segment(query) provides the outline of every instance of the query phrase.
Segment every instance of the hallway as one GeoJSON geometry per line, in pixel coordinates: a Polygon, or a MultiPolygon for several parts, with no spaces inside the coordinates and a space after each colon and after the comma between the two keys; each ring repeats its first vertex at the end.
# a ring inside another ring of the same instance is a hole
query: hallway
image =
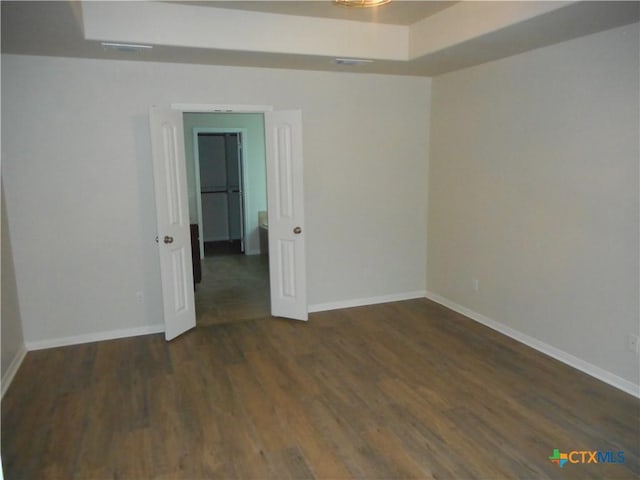
{"type": "Polygon", "coordinates": [[[195,296],[196,308],[196,324],[200,326],[229,323],[270,316],[269,265],[269,259],[267,255],[249,255],[226,253],[220,255],[206,256],[202,261],[202,282],[197,285],[195,296]]]}

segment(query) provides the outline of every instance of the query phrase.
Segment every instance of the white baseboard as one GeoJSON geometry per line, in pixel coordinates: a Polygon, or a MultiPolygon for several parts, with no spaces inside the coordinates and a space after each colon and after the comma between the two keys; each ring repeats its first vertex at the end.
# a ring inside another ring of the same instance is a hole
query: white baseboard
{"type": "Polygon", "coordinates": [[[324,311],[370,305],[421,298],[425,298],[426,293],[423,289],[422,291],[417,291],[400,293],[381,296],[371,297],[318,304],[311,305],[307,306],[310,313],[324,311]]]}
{"type": "Polygon", "coordinates": [[[1,382],[1,389],[0,398],[4,396],[15,376],[27,353],[27,349],[24,343],[16,353],[7,370],[2,377],[1,382]]]}
{"type": "Polygon", "coordinates": [[[66,346],[114,339],[165,332],[164,324],[158,324],[150,326],[101,332],[97,332],[88,334],[50,339],[26,342],[26,346],[27,350],[38,350],[56,347],[66,346]]]}
{"type": "Polygon", "coordinates": [[[636,384],[592,364],[588,362],[539,340],[462,306],[437,294],[427,291],[425,296],[429,299],[509,337],[513,339],[560,361],[570,366],[602,381],[635,397],[640,398],[640,385],[636,384]]]}

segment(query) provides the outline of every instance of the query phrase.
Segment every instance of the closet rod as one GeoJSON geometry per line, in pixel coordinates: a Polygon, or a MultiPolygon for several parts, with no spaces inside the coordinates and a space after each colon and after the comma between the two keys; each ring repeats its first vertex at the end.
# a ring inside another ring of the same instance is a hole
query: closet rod
{"type": "Polygon", "coordinates": [[[239,189],[236,189],[232,190],[219,190],[205,191],[201,191],[201,194],[211,194],[230,193],[240,193],[240,191],[239,189]]]}

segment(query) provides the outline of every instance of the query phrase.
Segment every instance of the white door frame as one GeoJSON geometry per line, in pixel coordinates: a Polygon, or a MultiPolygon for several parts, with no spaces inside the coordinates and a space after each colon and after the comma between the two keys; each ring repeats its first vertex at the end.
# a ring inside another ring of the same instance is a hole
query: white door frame
{"type": "Polygon", "coordinates": [[[169,107],[172,109],[181,111],[187,113],[200,113],[204,112],[213,113],[261,113],[273,111],[275,107],[268,105],[248,105],[226,104],[196,104],[174,103],[169,107]]]}
{"type": "MultiPolygon", "coordinates": [[[[242,154],[241,160],[242,164],[241,180],[242,182],[242,203],[246,212],[247,206],[248,179],[246,173],[248,170],[247,166],[248,150],[246,138],[248,137],[248,129],[237,127],[222,128],[210,127],[198,127],[193,129],[193,137],[195,168],[196,205],[199,233],[200,257],[204,259],[204,248],[202,206],[200,178],[200,164],[198,140],[198,135],[202,133],[235,133],[240,135],[239,143],[241,144],[242,154]]],[[[245,242],[245,255],[246,253],[246,234],[248,231],[248,217],[244,212],[242,213],[244,244],[245,242]]]]}

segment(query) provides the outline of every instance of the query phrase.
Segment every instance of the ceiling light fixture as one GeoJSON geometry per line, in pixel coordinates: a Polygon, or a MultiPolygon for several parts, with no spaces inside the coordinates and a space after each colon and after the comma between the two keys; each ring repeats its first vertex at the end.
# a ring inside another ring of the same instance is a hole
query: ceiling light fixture
{"type": "Polygon", "coordinates": [[[393,0],[334,0],[335,4],[343,6],[352,7],[361,7],[359,8],[368,7],[375,7],[387,4],[393,0]]]}

